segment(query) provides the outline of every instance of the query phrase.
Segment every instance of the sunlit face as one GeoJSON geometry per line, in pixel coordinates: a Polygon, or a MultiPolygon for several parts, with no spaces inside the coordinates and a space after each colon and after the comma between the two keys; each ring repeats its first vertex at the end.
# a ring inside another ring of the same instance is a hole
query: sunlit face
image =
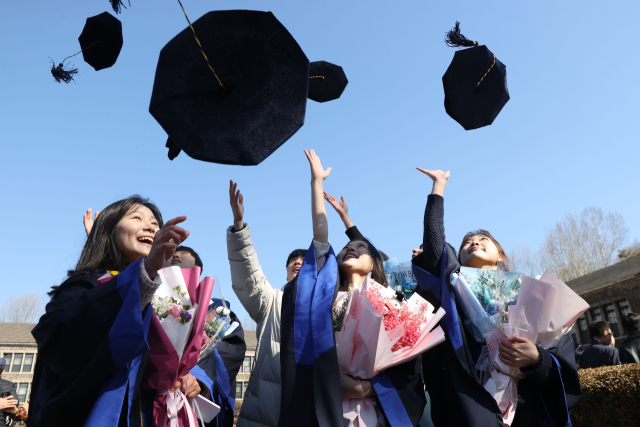
{"type": "Polygon", "coordinates": [[[297,275],[303,262],[304,258],[300,257],[296,259],[292,259],[289,263],[286,268],[287,274],[287,282],[289,282],[293,280],[297,275]]]}
{"type": "Polygon", "coordinates": [[[179,266],[181,268],[188,269],[196,266],[196,262],[195,258],[188,252],[181,251],[175,253],[173,257],[166,262],[165,267],[175,266],[179,266]]]}
{"type": "Polygon", "coordinates": [[[144,256],[148,256],[152,246],[155,233],[159,230],[159,225],[157,220],[150,209],[142,205],[136,205],[130,209],[128,213],[118,222],[115,228],[115,242],[123,257],[126,262],[131,263],[144,256]]]}
{"type": "Polygon", "coordinates": [[[369,252],[368,244],[363,241],[354,241],[346,245],[338,255],[337,260],[341,274],[358,274],[361,276],[365,276],[373,270],[373,260],[369,252]]]}
{"type": "Polygon", "coordinates": [[[480,234],[471,237],[465,241],[461,249],[460,254],[461,263],[463,266],[477,268],[492,268],[496,267],[498,262],[503,260],[503,256],[499,254],[498,248],[489,237],[480,234]]]}

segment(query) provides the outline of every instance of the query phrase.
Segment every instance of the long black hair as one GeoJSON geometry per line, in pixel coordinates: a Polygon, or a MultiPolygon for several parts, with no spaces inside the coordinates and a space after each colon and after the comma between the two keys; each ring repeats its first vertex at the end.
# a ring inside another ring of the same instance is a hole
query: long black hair
{"type": "MultiPolygon", "coordinates": [[[[366,242],[367,246],[368,252],[372,259],[372,266],[371,275],[372,279],[381,285],[388,287],[387,281],[384,268],[384,262],[382,257],[379,252],[371,242],[366,238],[361,236],[354,240],[366,242]]],[[[347,286],[347,280],[345,274],[340,274],[340,287],[346,290],[347,286]]]]}
{"type": "Polygon", "coordinates": [[[115,236],[115,228],[119,221],[136,205],[142,205],[151,210],[161,228],[164,223],[159,209],[149,200],[138,195],[133,195],[125,199],[113,203],[100,212],[93,226],[74,270],[67,271],[69,276],[80,273],[96,273],[110,271],[121,271],[125,269],[127,264],[116,245],[115,236]]]}

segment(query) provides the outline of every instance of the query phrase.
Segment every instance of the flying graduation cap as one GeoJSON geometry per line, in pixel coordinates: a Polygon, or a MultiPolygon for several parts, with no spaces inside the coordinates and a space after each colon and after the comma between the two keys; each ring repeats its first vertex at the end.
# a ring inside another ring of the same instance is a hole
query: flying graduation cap
{"type": "Polygon", "coordinates": [[[292,136],[304,124],[307,97],[322,102],[338,98],[348,82],[341,67],[322,61],[310,69],[309,61],[296,41],[271,12],[243,10],[226,10],[208,12],[168,42],[160,52],[149,110],[168,135],[169,158],[173,159],[183,150],[194,159],[222,164],[241,165],[258,165],[292,136]]]}
{"type": "Polygon", "coordinates": [[[506,68],[487,47],[470,40],[460,33],[460,23],[456,22],[455,27],[446,34],[445,43],[451,47],[470,47],[466,49],[456,51],[453,59],[442,79],[445,93],[445,109],[449,115],[467,130],[475,129],[486,126],[491,125],[504,106],[510,98],[507,85],[506,68]]]}
{"type": "Polygon", "coordinates": [[[69,58],[82,53],[85,61],[97,71],[110,67],[115,64],[123,45],[122,26],[120,21],[107,12],[88,18],[79,39],[81,51],[64,59],[57,67],[53,63],[51,73],[58,84],[62,81],[68,83],[73,80],[73,76],[79,72],[76,68],[66,68],[64,62],[69,58]]]}

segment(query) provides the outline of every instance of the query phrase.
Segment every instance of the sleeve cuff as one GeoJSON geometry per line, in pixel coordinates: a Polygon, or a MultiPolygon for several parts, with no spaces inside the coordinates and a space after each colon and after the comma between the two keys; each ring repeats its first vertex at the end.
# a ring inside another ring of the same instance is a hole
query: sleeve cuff
{"type": "Polygon", "coordinates": [[[160,277],[157,273],[154,278],[150,278],[145,268],[145,258],[143,258],[140,264],[139,273],[138,272],[139,278],[140,295],[141,303],[141,307],[143,310],[145,306],[151,302],[153,295],[161,283],[160,277]]]}
{"type": "Polygon", "coordinates": [[[549,376],[554,363],[552,358],[548,351],[536,345],[541,356],[541,362],[537,365],[528,367],[520,368],[521,372],[529,378],[533,380],[536,385],[541,384],[545,382],[549,376]]]}
{"type": "Polygon", "coordinates": [[[360,240],[364,240],[364,237],[355,225],[346,230],[345,233],[348,237],[350,241],[360,240]]]}

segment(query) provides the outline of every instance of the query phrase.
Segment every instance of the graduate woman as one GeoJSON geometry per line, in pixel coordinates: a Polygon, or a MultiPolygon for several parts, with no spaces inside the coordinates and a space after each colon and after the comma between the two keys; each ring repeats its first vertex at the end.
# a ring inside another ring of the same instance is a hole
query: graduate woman
{"type": "MultiPolygon", "coordinates": [[[[432,193],[428,197],[424,220],[423,252],[413,258],[413,270],[419,285],[416,291],[437,307],[442,306],[447,312],[442,322],[447,336],[447,342],[423,354],[423,376],[427,390],[432,399],[431,406],[432,421],[436,427],[447,426],[503,426],[502,415],[495,400],[479,381],[476,365],[481,355],[481,347],[463,325],[465,320],[458,316],[458,304],[451,289],[450,276],[462,266],[484,269],[496,269],[500,262],[506,271],[508,266],[504,250],[488,231],[480,230],[468,233],[462,240],[457,256],[454,248],[445,241],[443,217],[444,213],[444,189],[451,172],[431,171],[417,168],[433,180],[432,193]]],[[[579,402],[582,394],[576,368],[571,335],[565,334],[554,348],[546,351],[525,338],[515,337],[500,343],[499,356],[503,362],[510,366],[519,368],[525,377],[518,382],[519,401],[511,427],[532,426],[570,426],[569,413],[579,402]]]]}
{"type": "MultiPolygon", "coordinates": [[[[190,233],[177,225],[186,220],[185,216],[174,218],[164,226],[159,209],[147,200],[136,195],[112,204],[102,211],[96,220],[75,269],[68,273],[69,278],[59,286],[54,287],[46,311],[32,332],[38,346],[38,356],[34,376],[28,425],[38,427],[59,425],[78,426],[140,426],[142,421],[139,394],[140,383],[148,350],[146,339],[153,311],[149,307],[152,296],[160,283],[157,273],[173,255],[176,249],[190,233]]],[[[197,386],[195,379],[191,381],[190,395],[197,386]]]]}
{"type": "Polygon", "coordinates": [[[282,374],[282,401],[279,426],[332,426],[349,425],[349,420],[343,418],[342,400],[368,398],[377,398],[383,415],[380,419],[382,425],[399,426],[417,426],[423,411],[425,403],[419,359],[389,369],[371,380],[358,380],[339,373],[331,311],[337,294],[341,296],[361,285],[367,275],[371,273],[373,279],[382,284],[386,284],[380,253],[365,239],[353,240],[336,256],[328,241],[328,224],[323,193],[323,182],[329,175],[331,168],[324,170],[318,157],[314,151],[305,152],[311,168],[313,241],[297,277],[284,288],[282,314],[281,362],[282,374]]]}

